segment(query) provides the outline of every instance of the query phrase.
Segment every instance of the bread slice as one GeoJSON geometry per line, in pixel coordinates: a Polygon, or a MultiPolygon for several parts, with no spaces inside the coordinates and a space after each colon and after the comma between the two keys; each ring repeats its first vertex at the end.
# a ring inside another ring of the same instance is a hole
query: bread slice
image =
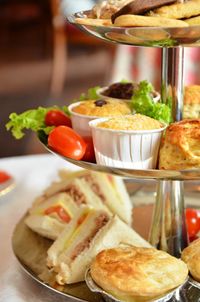
{"type": "Polygon", "coordinates": [[[89,185],[91,190],[99,197],[104,205],[108,208],[111,213],[116,214],[125,222],[131,226],[132,214],[132,204],[128,193],[125,186],[122,178],[120,177],[109,174],[84,170],[78,172],[72,173],[62,173],[62,178],[67,179],[78,178],[82,180],[85,186],[89,185]]]}
{"type": "Polygon", "coordinates": [[[47,265],[52,268],[57,274],[56,279],[59,284],[69,284],[78,282],[84,280],[84,275],[86,270],[95,256],[102,250],[113,247],[116,247],[120,245],[132,245],[137,246],[150,247],[150,244],[142,238],[131,228],[116,216],[110,218],[106,212],[98,210],[91,209],[84,211],[66,226],[62,233],[46,253],[48,254],[47,261],[47,265]]]}

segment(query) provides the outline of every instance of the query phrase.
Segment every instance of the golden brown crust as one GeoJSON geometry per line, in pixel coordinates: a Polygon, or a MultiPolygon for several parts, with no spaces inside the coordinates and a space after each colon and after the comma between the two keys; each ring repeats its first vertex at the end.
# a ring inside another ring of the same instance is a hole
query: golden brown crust
{"type": "Polygon", "coordinates": [[[184,96],[184,104],[200,104],[200,85],[189,85],[191,86],[187,86],[185,87],[184,96]]]}
{"type": "Polygon", "coordinates": [[[187,23],[181,20],[177,20],[168,18],[148,16],[135,15],[131,15],[127,14],[128,15],[122,15],[116,18],[114,24],[114,25],[119,27],[123,26],[125,27],[134,26],[141,27],[145,26],[154,27],[187,27],[188,25],[187,23]]]}
{"type": "Polygon", "coordinates": [[[94,116],[103,117],[112,116],[127,115],[132,113],[128,104],[122,101],[118,101],[109,99],[107,99],[103,105],[99,106],[97,104],[98,101],[94,100],[90,100],[81,102],[78,105],[74,107],[72,111],[79,114],[90,116],[94,116]]]}
{"type": "Polygon", "coordinates": [[[153,11],[152,15],[157,16],[155,15],[162,17],[176,19],[190,18],[190,17],[199,15],[200,13],[200,0],[191,0],[183,3],[177,3],[170,5],[163,6],[153,11]]]}
{"type": "Polygon", "coordinates": [[[179,122],[171,124],[166,130],[165,138],[162,145],[160,150],[159,161],[159,168],[161,169],[184,170],[182,169],[200,168],[200,119],[186,119],[179,122]]]}
{"type": "Polygon", "coordinates": [[[184,249],[181,256],[182,260],[186,263],[190,272],[194,279],[200,282],[200,238],[191,243],[188,247],[184,249]]]}
{"type": "Polygon", "coordinates": [[[164,294],[170,290],[182,284],[186,279],[188,272],[187,267],[183,261],[171,256],[165,252],[150,248],[145,248],[127,247],[125,248],[115,248],[102,251],[96,257],[91,266],[91,275],[95,282],[105,290],[117,297],[121,297],[126,296],[134,298],[137,297],[156,297],[164,294]]]}

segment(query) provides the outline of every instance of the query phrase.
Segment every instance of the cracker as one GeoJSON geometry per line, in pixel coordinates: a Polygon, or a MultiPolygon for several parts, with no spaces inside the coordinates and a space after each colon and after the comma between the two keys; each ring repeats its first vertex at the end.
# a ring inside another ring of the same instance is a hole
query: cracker
{"type": "Polygon", "coordinates": [[[78,24],[84,25],[99,26],[111,26],[112,24],[110,19],[101,19],[85,18],[76,18],[75,21],[78,24]]]}
{"type": "Polygon", "coordinates": [[[154,10],[154,11],[149,14],[152,16],[158,16],[167,18],[178,19],[189,18],[193,16],[196,16],[200,14],[200,0],[190,0],[190,1],[183,3],[178,3],[170,5],[167,5],[154,10]]]}
{"type": "Polygon", "coordinates": [[[186,27],[189,25],[185,22],[180,20],[175,20],[167,18],[155,17],[147,16],[129,15],[123,15],[116,18],[114,25],[117,26],[127,27],[131,26],[142,27],[186,27]]]}
{"type": "Polygon", "coordinates": [[[183,20],[191,26],[196,25],[200,25],[200,16],[198,16],[196,17],[190,18],[185,20],[183,20]]]}

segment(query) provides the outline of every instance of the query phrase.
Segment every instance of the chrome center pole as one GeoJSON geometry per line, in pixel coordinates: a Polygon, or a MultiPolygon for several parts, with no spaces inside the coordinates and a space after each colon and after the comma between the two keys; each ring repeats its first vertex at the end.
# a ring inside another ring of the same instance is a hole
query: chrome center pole
{"type": "MultiPolygon", "coordinates": [[[[156,202],[155,206],[150,235],[150,243],[160,249],[164,250],[177,257],[179,257],[183,248],[187,246],[188,242],[188,238],[185,219],[184,193],[183,182],[177,181],[162,180],[158,181],[156,202]]],[[[173,122],[182,120],[183,104],[183,86],[184,81],[183,77],[184,69],[184,47],[176,47],[174,48],[162,48],[162,70],[161,79],[162,87],[161,92],[162,102],[165,103],[170,104],[172,109],[172,118],[173,122]]]]}

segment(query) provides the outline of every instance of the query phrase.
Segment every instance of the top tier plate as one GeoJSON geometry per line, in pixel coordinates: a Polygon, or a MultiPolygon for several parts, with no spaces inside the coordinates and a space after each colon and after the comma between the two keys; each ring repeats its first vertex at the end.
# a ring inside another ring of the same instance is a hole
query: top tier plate
{"type": "Polygon", "coordinates": [[[81,29],[97,37],[107,41],[123,44],[136,46],[157,47],[174,47],[178,46],[195,47],[200,47],[200,26],[195,26],[172,28],[150,27],[120,27],[108,26],[86,25],[82,25],[76,22],[76,18],[86,18],[89,12],[90,11],[83,11],[67,17],[67,18],[70,23],[75,25],[81,29]]]}

